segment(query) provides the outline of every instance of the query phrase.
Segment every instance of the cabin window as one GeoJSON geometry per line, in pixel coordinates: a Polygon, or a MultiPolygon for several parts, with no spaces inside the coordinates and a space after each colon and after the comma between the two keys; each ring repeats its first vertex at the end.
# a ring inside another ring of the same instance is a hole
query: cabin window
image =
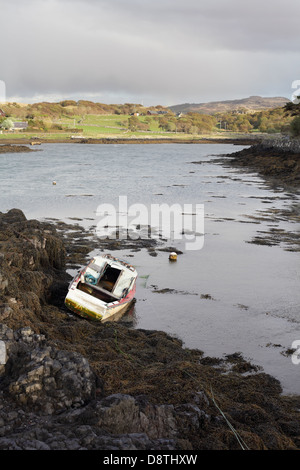
{"type": "Polygon", "coordinates": [[[117,281],[122,271],[109,265],[107,265],[101,278],[98,284],[100,288],[101,287],[110,292],[112,292],[117,281]]]}

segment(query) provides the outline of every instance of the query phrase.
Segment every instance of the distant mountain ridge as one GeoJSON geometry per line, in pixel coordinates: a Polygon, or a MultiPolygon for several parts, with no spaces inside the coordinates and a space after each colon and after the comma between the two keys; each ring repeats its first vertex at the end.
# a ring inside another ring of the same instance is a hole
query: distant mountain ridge
{"type": "Polygon", "coordinates": [[[283,97],[269,97],[252,96],[242,99],[231,100],[201,103],[188,103],[171,106],[168,108],[175,113],[183,113],[194,112],[208,114],[220,113],[238,111],[242,110],[249,113],[282,107],[291,100],[283,97]]]}

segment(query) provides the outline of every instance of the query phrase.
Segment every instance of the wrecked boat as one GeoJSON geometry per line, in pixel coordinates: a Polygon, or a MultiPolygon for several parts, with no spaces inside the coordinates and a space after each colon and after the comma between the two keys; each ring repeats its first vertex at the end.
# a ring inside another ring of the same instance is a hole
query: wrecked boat
{"type": "Polygon", "coordinates": [[[90,261],[86,267],[79,271],[69,285],[68,293],[65,299],[65,304],[67,308],[83,317],[104,321],[118,313],[125,312],[133,300],[135,295],[136,287],[137,271],[132,265],[109,254],[100,256],[96,256],[90,261]]]}

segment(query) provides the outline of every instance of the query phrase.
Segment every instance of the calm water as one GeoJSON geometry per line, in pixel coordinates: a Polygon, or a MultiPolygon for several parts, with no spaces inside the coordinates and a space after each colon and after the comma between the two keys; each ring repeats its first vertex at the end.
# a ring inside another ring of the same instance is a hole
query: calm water
{"type": "Polygon", "coordinates": [[[286,393],[299,393],[300,364],[295,366],[285,353],[295,340],[300,340],[300,325],[299,310],[300,298],[299,279],[300,253],[285,251],[282,246],[266,246],[247,243],[260,231],[278,228],[295,231],[300,229],[295,224],[273,218],[255,223],[251,217],[262,215],[262,211],[289,207],[292,196],[281,191],[272,191],[255,174],[243,174],[214,163],[216,155],[237,151],[240,147],[220,144],[110,145],[44,144],[39,152],[0,155],[1,202],[0,211],[4,212],[14,207],[22,209],[27,218],[58,218],[70,223],[79,218],[79,223],[92,232],[99,220],[96,213],[99,204],[109,203],[118,208],[120,194],[128,197],[128,206],[138,203],[148,206],[152,204],[204,204],[204,244],[201,250],[186,250],[186,240],[168,240],[165,244],[183,250],[176,263],[170,263],[166,252],[158,251],[158,256],[152,258],[146,250],[116,252],[117,256],[126,258],[137,267],[139,274],[136,301],[133,313],[134,327],[163,330],[182,339],[186,346],[203,350],[206,355],[218,357],[240,351],[244,357],[279,379],[286,393]],[[172,288],[173,292],[161,293],[155,291],[172,288]],[[203,164],[193,164],[197,160],[203,164]]]}

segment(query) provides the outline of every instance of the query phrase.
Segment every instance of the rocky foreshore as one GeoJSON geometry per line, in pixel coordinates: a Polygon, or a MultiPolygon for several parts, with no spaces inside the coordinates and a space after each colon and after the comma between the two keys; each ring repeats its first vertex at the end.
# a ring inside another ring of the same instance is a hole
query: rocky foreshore
{"type": "Polygon", "coordinates": [[[8,143],[9,144],[0,144],[0,154],[3,153],[14,153],[27,152],[31,152],[34,150],[25,145],[16,144],[12,144],[8,143]]]}
{"type": "MultiPolygon", "coordinates": [[[[66,263],[72,264],[76,252],[52,224],[26,219],[21,211],[14,209],[0,216],[0,450],[232,450],[248,449],[255,450],[295,450],[300,448],[300,396],[284,397],[278,381],[244,359],[237,353],[222,359],[205,357],[201,351],[184,348],[179,340],[159,331],[138,330],[116,322],[101,323],[85,320],[67,311],[62,303],[71,277],[66,272],[66,263]]],[[[83,251],[87,253],[88,241],[83,251]]]]}
{"type": "Polygon", "coordinates": [[[51,138],[51,135],[47,137],[41,136],[38,140],[36,137],[30,138],[25,137],[6,139],[5,144],[0,144],[0,153],[14,152],[20,152],[21,147],[28,149],[24,151],[32,151],[34,150],[25,146],[27,145],[46,144],[72,143],[73,144],[143,144],[175,144],[213,144],[218,143],[223,144],[246,145],[251,145],[258,140],[255,136],[238,135],[235,137],[226,137],[213,135],[210,137],[192,137],[188,138],[178,137],[153,137],[149,136],[141,137],[104,137],[100,138],[84,137],[73,137],[51,138]]]}

